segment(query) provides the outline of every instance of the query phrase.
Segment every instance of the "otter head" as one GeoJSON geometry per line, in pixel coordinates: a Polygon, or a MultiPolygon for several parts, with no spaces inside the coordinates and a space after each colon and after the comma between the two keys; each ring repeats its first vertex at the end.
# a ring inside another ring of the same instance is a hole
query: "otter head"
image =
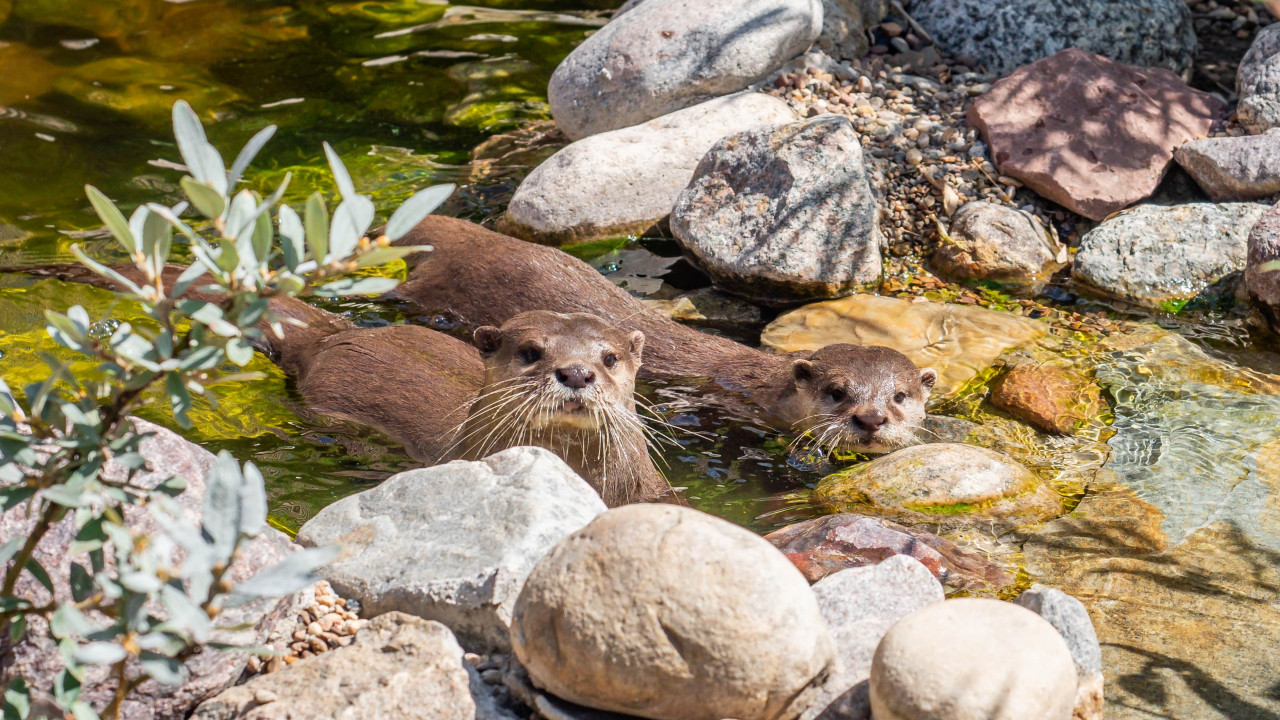
{"type": "Polygon", "coordinates": [[[885,347],[838,344],[821,348],[807,358],[793,360],[790,370],[796,399],[797,429],[806,433],[821,445],[852,452],[885,452],[916,443],[916,431],[925,416],[925,403],[938,375],[933,369],[919,369],[902,353],[885,347]]]}
{"type": "Polygon", "coordinates": [[[645,336],[641,331],[627,332],[614,328],[595,316],[583,313],[565,314],[536,310],[512,317],[500,328],[489,326],[477,328],[473,337],[486,367],[485,397],[493,395],[504,414],[520,417],[528,428],[535,431],[569,428],[601,430],[619,410],[634,415],[635,377],[640,365],[645,336]]]}

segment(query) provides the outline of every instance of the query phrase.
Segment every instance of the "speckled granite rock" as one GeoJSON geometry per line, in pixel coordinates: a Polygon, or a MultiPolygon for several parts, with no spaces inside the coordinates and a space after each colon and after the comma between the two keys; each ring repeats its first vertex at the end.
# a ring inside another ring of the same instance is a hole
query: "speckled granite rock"
{"type": "Polygon", "coordinates": [[[1011,289],[1038,290],[1067,259],[1067,249],[1057,242],[1034,216],[1016,209],[990,202],[969,202],[960,207],[951,219],[946,238],[940,242],[932,256],[932,264],[944,274],[960,280],[981,280],[994,282],[1011,289]]]}
{"type": "Polygon", "coordinates": [[[1280,194],[1280,127],[1260,135],[1237,137],[1206,138],[1185,143],[1175,153],[1175,159],[1196,181],[1199,186],[1215,201],[1255,200],[1280,194]]]}
{"type": "Polygon", "coordinates": [[[1271,25],[1260,30],[1254,40],[1252,45],[1240,62],[1237,73],[1237,90],[1239,101],[1236,114],[1239,122],[1251,132],[1262,133],[1272,128],[1280,127],[1280,25],[1271,25]]]}

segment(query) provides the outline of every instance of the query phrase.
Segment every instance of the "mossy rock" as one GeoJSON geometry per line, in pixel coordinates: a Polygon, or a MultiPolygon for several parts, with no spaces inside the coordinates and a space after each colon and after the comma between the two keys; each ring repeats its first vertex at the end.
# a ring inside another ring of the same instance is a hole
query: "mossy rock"
{"type": "MultiPolygon", "coordinates": [[[[11,105],[36,98],[51,90],[57,77],[65,70],[49,62],[35,49],[27,45],[19,43],[0,43],[0,105],[11,105]]],[[[0,22],[3,22],[6,12],[5,0],[0,0],[0,22]]]]}
{"type": "Polygon", "coordinates": [[[836,512],[856,512],[883,517],[905,524],[929,525],[945,529],[980,525],[1006,529],[1041,522],[1065,513],[1063,498],[1056,490],[1011,458],[986,448],[956,443],[938,443],[907,448],[825,478],[814,491],[812,501],[836,512]]]}
{"type": "Polygon", "coordinates": [[[179,99],[185,99],[205,121],[217,119],[219,109],[243,98],[237,91],[216,81],[206,72],[193,68],[130,57],[117,57],[91,62],[58,79],[54,86],[57,91],[87,106],[117,112],[145,125],[156,128],[166,128],[171,122],[172,105],[179,99]]]}
{"type": "MultiPolygon", "coordinates": [[[[85,2],[81,0],[9,0],[12,4],[12,12],[14,16],[30,23],[71,27],[87,31],[96,36],[115,39],[124,37],[149,26],[158,16],[164,3],[160,0],[115,0],[111,2],[85,2]]],[[[4,14],[0,7],[0,17],[4,14]]]]}

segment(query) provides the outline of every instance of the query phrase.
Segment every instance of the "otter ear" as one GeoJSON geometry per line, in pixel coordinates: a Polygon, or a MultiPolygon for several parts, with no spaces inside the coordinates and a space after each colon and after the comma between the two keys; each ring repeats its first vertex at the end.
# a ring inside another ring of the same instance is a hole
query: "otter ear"
{"type": "Polygon", "coordinates": [[[811,361],[802,359],[798,359],[792,362],[792,373],[794,378],[797,383],[803,383],[807,382],[813,378],[815,373],[815,368],[811,361]]]}
{"type": "Polygon", "coordinates": [[[482,354],[490,354],[497,351],[501,344],[501,333],[500,329],[492,326],[482,326],[475,330],[473,336],[473,342],[482,354]]]}
{"type": "Polygon", "coordinates": [[[637,330],[632,333],[629,338],[630,344],[630,352],[637,361],[641,360],[642,355],[645,342],[645,334],[641,331],[637,330]]]}
{"type": "Polygon", "coordinates": [[[937,379],[937,372],[931,368],[923,368],[920,373],[920,381],[927,393],[933,389],[937,379]]]}

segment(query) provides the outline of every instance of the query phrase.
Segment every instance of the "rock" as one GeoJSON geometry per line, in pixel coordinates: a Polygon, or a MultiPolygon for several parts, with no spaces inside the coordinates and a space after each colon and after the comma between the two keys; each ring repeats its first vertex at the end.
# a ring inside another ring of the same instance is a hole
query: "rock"
{"type": "Polygon", "coordinates": [[[342,596],[359,600],[366,618],[397,610],[441,622],[452,629],[466,649],[486,651],[507,649],[512,609],[525,579],[539,559],[564,537],[583,527],[606,508],[599,496],[558,457],[542,448],[519,447],[500,452],[480,462],[461,461],[395,475],[376,487],[329,505],[302,527],[297,540],[305,546],[339,544],[347,550],[320,572],[342,596]]]}
{"type": "Polygon", "coordinates": [[[215,80],[212,75],[201,69],[134,57],[110,57],[80,65],[54,82],[54,89],[93,111],[108,111],[120,114],[156,129],[167,128],[171,122],[173,104],[177,98],[186,99],[199,116],[207,122],[222,119],[226,105],[245,99],[238,91],[215,80]]]}
{"type": "Polygon", "coordinates": [[[393,611],[373,618],[351,645],[293,663],[281,671],[258,676],[199,705],[191,720],[285,720],[293,718],[322,718],[350,720],[382,718],[405,715],[443,720],[474,720],[478,717],[462,649],[445,625],[393,611]]]}
{"type": "Polygon", "coordinates": [[[715,329],[731,333],[757,336],[765,323],[764,314],[758,306],[733,295],[709,287],[682,294],[671,300],[643,299],[643,303],[648,307],[676,321],[693,326],[715,329]]]}
{"type": "Polygon", "coordinates": [[[600,133],[633,126],[743,89],[763,79],[788,60],[804,52],[817,37],[823,25],[821,0],[649,0],[633,5],[574,49],[554,71],[547,90],[552,115],[568,137],[575,140],[600,133]]]}
{"type": "Polygon", "coordinates": [[[940,374],[932,394],[944,397],[954,393],[980,373],[993,365],[1000,354],[1009,349],[1027,343],[1045,333],[1044,325],[1015,315],[969,306],[868,295],[857,296],[807,305],[779,316],[762,333],[760,343],[778,352],[813,350],[835,343],[888,346],[906,354],[917,366],[934,368],[940,374]]]}
{"type": "Polygon", "coordinates": [[[1241,61],[1237,73],[1237,92],[1239,99],[1236,114],[1238,122],[1251,132],[1257,134],[1280,126],[1280,26],[1273,25],[1261,29],[1241,61]]]}
{"type": "Polygon", "coordinates": [[[1280,260],[1280,203],[1266,211],[1251,229],[1248,239],[1246,266],[1244,277],[1245,294],[1254,307],[1260,311],[1274,332],[1280,332],[1280,267],[1268,269],[1267,264],[1280,260]]]}
{"type": "Polygon", "coordinates": [[[1228,275],[1245,269],[1250,230],[1267,209],[1267,205],[1251,203],[1195,203],[1175,206],[1144,205],[1108,220],[1084,235],[1073,268],[1073,279],[1110,296],[1138,305],[1176,312],[1199,293],[1228,275]]]}
{"type": "Polygon", "coordinates": [[[1185,143],[1175,151],[1175,159],[1213,200],[1218,202],[1262,199],[1280,194],[1280,127],[1261,135],[1237,137],[1206,138],[1185,143]]]}
{"type": "Polygon", "coordinates": [[[816,582],[842,570],[876,565],[898,556],[911,557],[925,567],[940,581],[953,588],[978,591],[993,590],[1012,584],[1014,577],[978,553],[960,548],[953,543],[923,530],[906,527],[880,518],[848,513],[840,513],[816,518],[784,527],[765,536],[795,564],[810,582],[816,582]]]}
{"type": "Polygon", "coordinates": [[[1067,250],[1052,237],[1038,219],[1028,213],[995,203],[976,201],[961,206],[953,217],[946,235],[932,256],[932,263],[944,274],[959,279],[990,281],[1012,289],[1038,290],[1067,259],[1067,250]]]}
{"type": "MultiPolygon", "coordinates": [[[[1225,109],[1219,99],[1188,87],[1171,71],[1128,66],[1073,48],[1020,69],[992,86],[991,90],[971,104],[967,112],[967,123],[980,131],[1000,172],[1015,178],[1040,195],[1082,215],[1098,221],[1152,194],[1166,173],[1176,149],[1187,141],[1207,135],[1225,109]]],[[[1054,3],[1055,12],[1071,12],[1071,7],[1054,3]]]]}
{"type": "Polygon", "coordinates": [[[870,675],[870,702],[875,720],[1064,720],[1071,718],[1077,682],[1072,658],[1065,643],[1053,626],[1034,613],[1011,603],[987,599],[964,598],[927,606],[902,619],[887,632],[876,651],[870,675]]]}
{"type": "Polygon", "coordinates": [[[1052,487],[1010,458],[986,448],[961,444],[937,443],[906,448],[824,478],[813,492],[811,501],[839,512],[864,512],[908,524],[927,524],[946,529],[968,526],[1016,527],[1041,522],[1064,513],[1063,499],[1052,487]]]}
{"type": "Polygon", "coordinates": [[[888,12],[888,0],[822,0],[823,12],[822,30],[815,44],[819,49],[832,56],[847,60],[859,58],[867,54],[869,47],[866,30],[876,25],[888,12]]]}
{"type": "Polygon", "coordinates": [[[1005,75],[1061,50],[1075,48],[1132,65],[1166,68],[1179,73],[1190,66],[1197,44],[1189,10],[1183,0],[1096,0],[1068,3],[1049,0],[924,0],[911,4],[911,14],[941,46],[954,55],[969,55],[994,74],[1005,75]]]}
{"type": "Polygon", "coordinates": [[[1108,407],[1096,383],[1066,362],[1046,363],[1019,363],[992,384],[989,400],[993,405],[1046,432],[1061,435],[1074,434],[1084,427],[1100,421],[1100,413],[1108,407]]]}
{"type": "Polygon", "coordinates": [[[826,674],[833,659],[833,647],[815,599],[802,575],[769,543],[743,528],[688,508],[666,505],[631,505],[611,510],[557,545],[531,573],[517,603],[511,634],[515,653],[537,686],[560,698],[589,707],[666,720],[760,720],[795,717],[826,674]]]}
{"type": "MultiPolygon", "coordinates": [[[[142,720],[178,720],[185,717],[197,704],[231,686],[245,670],[248,654],[208,649],[186,661],[187,681],[177,686],[148,681],[136,688],[124,703],[121,718],[142,720]]],[[[157,425],[141,420],[133,420],[139,432],[155,434],[141,442],[140,454],[148,461],[149,469],[133,476],[132,485],[150,489],[171,478],[180,477],[187,481],[187,489],[176,498],[188,522],[199,528],[207,486],[204,478],[216,459],[210,452],[157,425]]],[[[64,666],[57,643],[43,634],[47,625],[33,618],[27,636],[11,646],[7,631],[0,640],[0,687],[19,676],[36,688],[47,689],[64,666]]],[[[291,604],[291,598],[264,599],[224,611],[219,617],[220,626],[247,625],[243,630],[215,633],[215,640],[242,646],[262,646],[291,604]]],[[[58,602],[69,602],[73,597],[68,583],[71,561],[87,563],[84,553],[72,555],[70,547],[77,533],[73,517],[54,525],[37,548],[35,557],[53,578],[58,602]]],[[[236,584],[279,562],[296,549],[284,534],[269,528],[243,549],[225,579],[236,584]]],[[[101,711],[114,695],[117,686],[109,666],[87,666],[79,698],[101,711]]],[[[26,502],[0,515],[0,538],[28,536],[35,519],[26,517],[26,502]]],[[[132,505],[125,513],[130,528],[144,535],[161,532],[146,510],[132,505]]],[[[50,597],[29,573],[22,574],[15,594],[45,603],[50,597]]],[[[123,481],[125,474],[121,467],[108,464],[105,476],[123,481]]],[[[107,552],[109,567],[113,560],[107,552]]]]}
{"type": "Polygon", "coordinates": [[[840,571],[814,584],[813,590],[837,651],[836,666],[817,699],[802,716],[802,720],[846,720],[866,717],[869,710],[867,682],[876,648],[887,631],[900,619],[922,608],[945,600],[942,588],[926,567],[910,557],[896,556],[874,566],[840,571]]]}
{"type": "Polygon", "coordinates": [[[641,234],[668,216],[682,190],[688,185],[701,158],[723,136],[764,125],[795,120],[794,112],[780,99],[759,93],[743,93],[709,101],[633,127],[605,133],[571,143],[533,170],[517,189],[498,228],[504,232],[540,242],[567,243],[628,234],[641,234]]]}
{"type": "Polygon", "coordinates": [[[1014,602],[1019,605],[1035,612],[1051,624],[1065,640],[1076,667],[1078,684],[1073,720],[1102,720],[1104,698],[1103,691],[1104,683],[1101,650],[1093,624],[1085,607],[1079,600],[1057,589],[1036,586],[1022,593],[1014,602]]]}
{"type": "Polygon", "coordinates": [[[851,122],[842,116],[828,115],[794,123],[762,127],[726,137],[717,143],[699,163],[692,181],[680,195],[671,214],[671,229],[689,260],[708,273],[717,286],[765,304],[785,304],[797,301],[838,297],[878,286],[881,272],[879,208],[864,167],[860,142],[851,122]]]}

